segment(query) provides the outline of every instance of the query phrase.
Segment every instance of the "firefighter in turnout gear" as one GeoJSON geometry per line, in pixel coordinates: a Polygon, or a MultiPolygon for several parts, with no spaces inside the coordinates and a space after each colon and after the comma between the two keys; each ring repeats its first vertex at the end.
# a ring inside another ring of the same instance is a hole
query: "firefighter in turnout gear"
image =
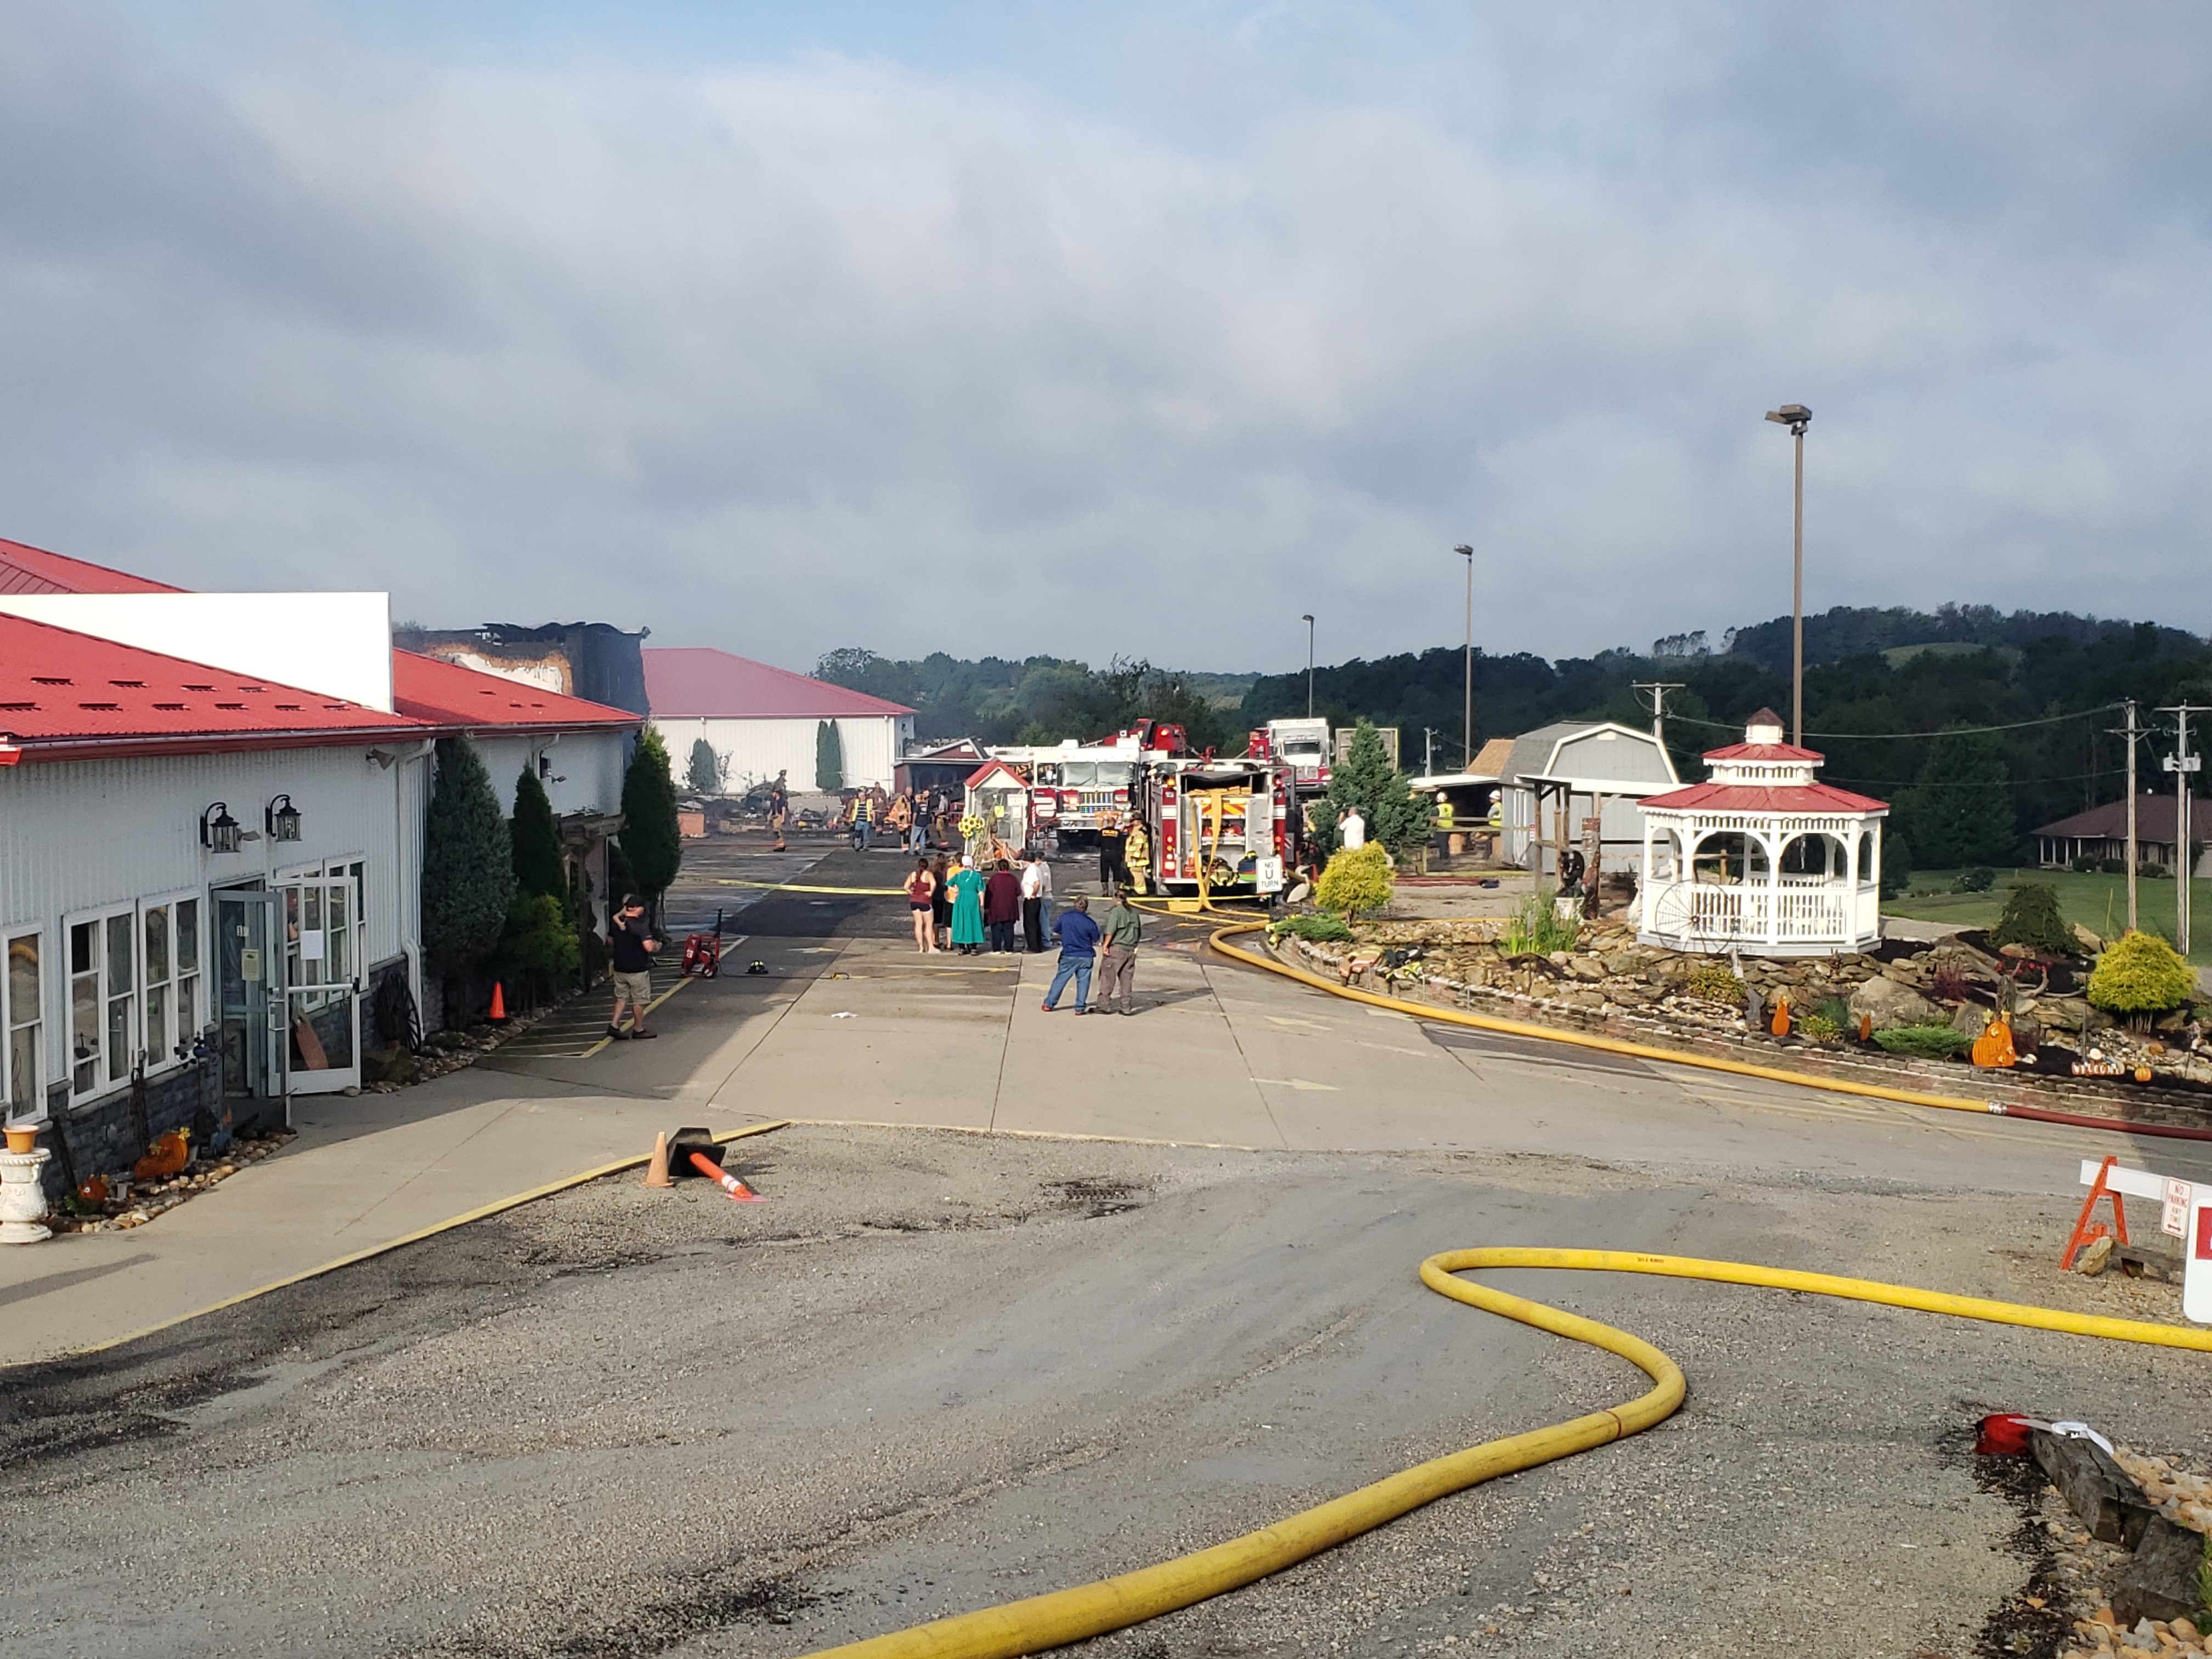
{"type": "Polygon", "coordinates": [[[1132,816],[1127,823],[1123,853],[1123,862],[1127,890],[1140,897],[1146,893],[1150,850],[1148,836],[1142,820],[1132,816]]]}

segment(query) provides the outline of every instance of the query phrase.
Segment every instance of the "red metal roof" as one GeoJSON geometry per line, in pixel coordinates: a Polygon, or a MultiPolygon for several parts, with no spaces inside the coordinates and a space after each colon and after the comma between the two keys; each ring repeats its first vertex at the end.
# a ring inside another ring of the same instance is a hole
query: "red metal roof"
{"type": "Polygon", "coordinates": [[[0,538],[0,594],[171,592],[181,590],[131,574],[0,538]]]}
{"type": "Polygon", "coordinates": [[[1724,811],[1795,814],[1887,812],[1889,804],[1820,783],[1772,787],[1705,782],[1644,799],[1639,804],[1644,810],[1724,811]]]}
{"type": "Polygon", "coordinates": [[[915,712],[907,707],[710,647],[647,647],[642,653],[648,702],[653,717],[759,718],[815,718],[902,716],[915,712]]]}
{"type": "Polygon", "coordinates": [[[538,688],[414,652],[395,648],[392,655],[395,708],[401,714],[440,726],[523,728],[632,727],[641,724],[641,717],[628,711],[538,688]]]}
{"type": "Polygon", "coordinates": [[[186,753],[428,734],[428,728],[413,720],[321,694],[237,674],[18,617],[0,615],[0,729],[27,759],[76,759],[136,752],[186,753]]]}
{"type": "Polygon", "coordinates": [[[1706,761],[1795,762],[1819,764],[1826,761],[1824,753],[1785,744],[1760,744],[1740,743],[1703,753],[1706,761]]]}

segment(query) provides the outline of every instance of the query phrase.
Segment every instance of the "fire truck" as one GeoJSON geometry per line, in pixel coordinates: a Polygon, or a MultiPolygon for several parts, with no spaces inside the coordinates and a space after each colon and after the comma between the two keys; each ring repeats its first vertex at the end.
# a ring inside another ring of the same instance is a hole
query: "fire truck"
{"type": "Polygon", "coordinates": [[[1296,861],[1300,823],[1291,775],[1263,754],[1231,758],[1164,757],[1139,764],[1133,786],[1133,799],[1146,835],[1145,885],[1149,894],[1266,896],[1282,890],[1285,871],[1296,861]]]}
{"type": "Polygon", "coordinates": [[[1021,772],[1030,781],[1030,822],[1036,830],[1056,831],[1063,847],[1095,847],[1103,817],[1109,813],[1125,820],[1132,810],[1132,778],[1139,766],[1170,761],[1187,753],[1184,728],[1174,724],[1145,720],[1090,744],[1070,740],[1054,746],[995,746],[988,752],[1021,772]]]}

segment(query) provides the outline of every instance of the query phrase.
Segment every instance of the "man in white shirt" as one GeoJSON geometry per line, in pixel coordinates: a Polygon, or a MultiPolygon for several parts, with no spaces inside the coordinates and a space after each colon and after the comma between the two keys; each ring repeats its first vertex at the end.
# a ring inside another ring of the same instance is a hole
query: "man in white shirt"
{"type": "Polygon", "coordinates": [[[1355,850],[1364,847],[1366,840],[1366,825],[1364,818],[1356,807],[1347,809],[1340,819],[1340,838],[1342,848],[1348,850],[1355,850]]]}
{"type": "Polygon", "coordinates": [[[1022,917],[1026,950],[1032,953],[1042,953],[1046,948],[1047,911],[1052,894],[1052,883],[1049,866],[1042,852],[1032,852],[1023,871],[1021,880],[1022,917]]]}

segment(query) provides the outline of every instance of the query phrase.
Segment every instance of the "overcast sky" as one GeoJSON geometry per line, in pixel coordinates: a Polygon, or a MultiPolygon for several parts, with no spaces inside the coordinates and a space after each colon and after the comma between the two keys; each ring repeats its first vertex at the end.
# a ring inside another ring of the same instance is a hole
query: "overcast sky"
{"type": "Polygon", "coordinates": [[[199,587],[389,586],[397,614],[434,625],[598,618],[803,668],[834,645],[1282,669],[1303,663],[1309,610],[1324,662],[1459,641],[1462,541],[1478,548],[1477,642],[1558,656],[1788,611],[1790,441],[1759,416],[1781,401],[1809,404],[1807,605],[1992,602],[2212,625],[2204,393],[2212,369],[2212,7],[2176,4],[965,4],[197,3],[0,3],[0,534],[199,587]]]}

